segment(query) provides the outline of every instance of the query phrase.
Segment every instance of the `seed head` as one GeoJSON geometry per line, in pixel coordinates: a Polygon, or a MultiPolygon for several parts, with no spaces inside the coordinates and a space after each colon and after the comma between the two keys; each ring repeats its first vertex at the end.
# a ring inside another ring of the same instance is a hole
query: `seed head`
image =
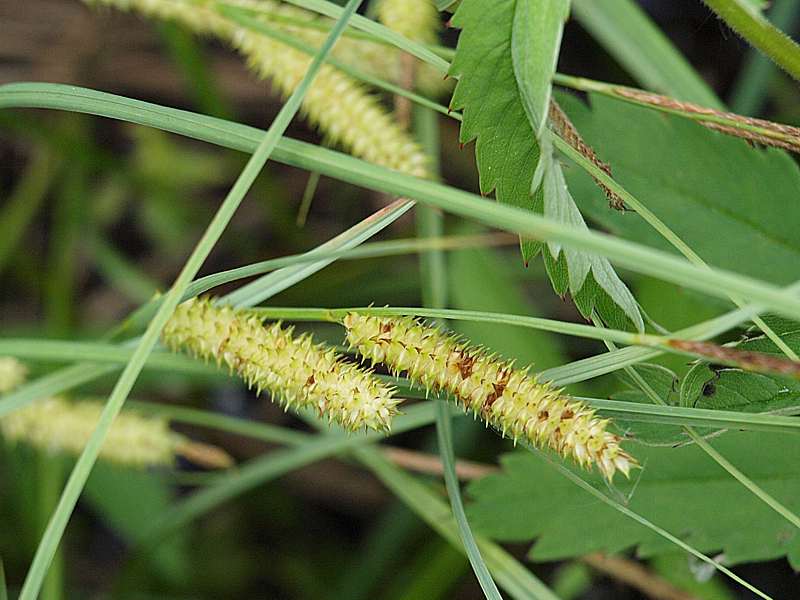
{"type": "Polygon", "coordinates": [[[477,415],[504,435],[516,440],[522,439],[537,447],[551,448],[564,457],[570,456],[585,469],[595,465],[609,481],[617,470],[628,476],[631,467],[636,465],[635,460],[620,447],[621,438],[607,430],[608,420],[597,417],[592,409],[544,383],[538,382],[535,376],[524,370],[515,369],[512,362],[501,360],[481,350],[467,346],[453,336],[410,317],[382,317],[349,313],[343,321],[349,344],[373,363],[385,363],[395,374],[406,373],[410,379],[430,389],[448,391],[463,408],[477,415]]]}
{"type": "Polygon", "coordinates": [[[226,364],[259,392],[266,390],[286,407],[311,408],[352,431],[367,428],[383,431],[389,430],[392,417],[396,414],[398,401],[390,388],[356,365],[342,361],[332,349],[313,342],[309,335],[294,337],[291,328],[283,328],[280,323],[264,325],[261,319],[250,312],[212,304],[208,299],[194,299],[180,305],[164,329],[163,339],[172,350],[185,349],[196,356],[226,364]]]}
{"type": "MultiPolygon", "coordinates": [[[[228,467],[232,462],[230,457],[220,449],[195,442],[170,430],[166,419],[141,416],[135,412],[126,410],[115,419],[100,453],[100,458],[120,465],[139,468],[173,465],[176,455],[186,455],[196,463],[212,467],[228,467]]],[[[6,440],[12,443],[25,443],[51,453],[64,453],[76,455],[82,451],[98,423],[103,407],[102,402],[88,401],[70,402],[62,398],[53,397],[31,403],[0,418],[0,430],[6,440]]]]}
{"type": "Polygon", "coordinates": [[[440,25],[438,10],[431,0],[381,0],[378,6],[377,15],[379,20],[389,28],[412,40],[426,44],[434,44],[438,41],[437,36],[440,25]]]}
{"type": "MultiPolygon", "coordinates": [[[[383,107],[377,97],[371,94],[357,81],[331,65],[325,64],[320,69],[315,80],[303,100],[302,109],[309,121],[316,126],[331,143],[339,144],[352,154],[372,163],[419,177],[425,177],[428,173],[426,155],[410,136],[383,107]]],[[[311,56],[264,34],[242,27],[217,11],[214,2],[207,0],[86,0],[127,10],[133,10],[155,18],[179,22],[196,33],[215,36],[231,44],[244,56],[252,69],[260,76],[271,81],[276,89],[284,96],[290,95],[301,81],[312,60],[311,56]]],[[[270,13],[270,9],[280,5],[273,2],[255,2],[251,0],[239,0],[240,6],[270,13]]]]}
{"type": "Polygon", "coordinates": [[[19,361],[13,357],[0,357],[0,395],[11,391],[23,383],[27,376],[27,368],[19,361]]]}

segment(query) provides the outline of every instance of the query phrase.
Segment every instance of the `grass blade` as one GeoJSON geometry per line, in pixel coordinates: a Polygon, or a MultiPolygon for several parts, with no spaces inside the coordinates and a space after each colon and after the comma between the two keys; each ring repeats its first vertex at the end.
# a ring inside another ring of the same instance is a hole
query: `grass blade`
{"type": "Polygon", "coordinates": [[[38,547],[20,594],[20,600],[35,600],[38,596],[47,571],[75,506],[108,432],[141,371],[148,356],[157,343],[160,333],[192,280],[211,251],[295,114],[314,77],[361,0],[350,0],[319,54],[315,57],[302,81],[280,111],[217,212],[168,293],[114,387],[99,420],[98,424],[72,471],[56,508],[38,547]]]}
{"type": "MultiPolygon", "coordinates": [[[[275,159],[298,167],[316,171],[357,185],[403,197],[410,197],[458,215],[515,233],[547,241],[557,241],[574,248],[607,257],[618,265],[718,297],[738,296],[793,318],[800,316],[800,301],[767,283],[726,271],[702,269],[670,254],[595,232],[588,232],[567,226],[514,207],[495,203],[475,195],[432,182],[418,179],[329,150],[293,140],[284,140],[276,146],[275,159]]],[[[10,84],[0,87],[0,106],[54,106],[121,117],[240,149],[251,150],[257,142],[257,130],[198,115],[65,86],[34,84],[10,84]]]]}
{"type": "MultiPolygon", "coordinates": [[[[448,506],[432,491],[413,477],[393,465],[376,451],[369,448],[359,448],[353,452],[354,457],[372,472],[379,479],[399,498],[433,529],[457,548],[463,550],[459,537],[458,529],[448,506]]],[[[502,548],[488,539],[478,536],[475,541],[493,576],[512,598],[519,599],[558,600],[556,595],[528,570],[502,548]]]]}
{"type": "Polygon", "coordinates": [[[800,46],[792,39],[769,22],[760,12],[756,10],[744,0],[703,0],[718,16],[751,45],[759,50],[796,80],[800,80],[800,46]]]}
{"type": "MultiPolygon", "coordinates": [[[[477,545],[465,513],[458,480],[455,470],[455,459],[449,406],[445,403],[438,403],[436,407],[436,430],[440,456],[442,461],[446,488],[451,508],[457,524],[460,538],[473,571],[486,598],[501,600],[501,596],[477,545]]],[[[419,256],[422,282],[422,293],[424,304],[433,308],[444,308],[447,304],[447,273],[442,251],[431,250],[419,256]]],[[[431,162],[430,169],[434,177],[439,175],[439,152],[440,146],[437,116],[434,112],[416,107],[413,113],[415,129],[431,162]]],[[[422,206],[417,209],[417,232],[422,237],[440,236],[443,231],[443,215],[430,207],[422,206]]]]}

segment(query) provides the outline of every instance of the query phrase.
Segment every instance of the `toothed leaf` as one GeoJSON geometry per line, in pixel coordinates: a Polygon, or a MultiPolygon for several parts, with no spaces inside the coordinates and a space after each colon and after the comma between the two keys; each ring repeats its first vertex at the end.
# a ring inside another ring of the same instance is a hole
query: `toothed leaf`
{"type": "MultiPolygon", "coordinates": [[[[461,29],[456,55],[449,73],[458,79],[451,106],[464,112],[460,138],[463,143],[475,140],[481,192],[489,195],[493,190],[498,201],[533,211],[575,226],[586,226],[564,184],[561,168],[551,155],[547,129],[539,127],[545,120],[564,19],[569,11],[566,0],[503,0],[493,3],[490,11],[481,0],[463,0],[451,22],[461,29]]],[[[555,290],[562,295],[569,290],[583,315],[589,317],[594,308],[605,322],[617,326],[643,328],[643,322],[634,298],[606,260],[562,248],[554,243],[544,258],[555,290]]],[[[532,240],[522,239],[522,255],[526,263],[537,255],[543,245],[532,240]]]]}
{"type": "MultiPolygon", "coordinates": [[[[616,481],[615,485],[621,493],[631,495],[627,506],[705,553],[724,552],[726,564],[773,559],[786,556],[795,568],[800,567],[800,532],[734,479],[695,445],[679,448],[636,448],[643,467],[641,474],[633,473],[631,482],[616,481]]],[[[477,531],[503,541],[523,542],[536,539],[529,556],[536,561],[550,561],[580,556],[597,551],[612,553],[634,548],[645,558],[674,549],[671,543],[580,489],[537,455],[521,451],[503,456],[501,473],[483,478],[470,486],[469,491],[475,501],[468,510],[470,522],[477,531]]],[[[717,449],[766,491],[776,497],[795,513],[800,509],[800,474],[796,468],[796,441],[794,437],[748,433],[730,433],[711,442],[717,449]]],[[[607,491],[601,480],[595,476],[593,483],[603,491],[607,491]]]]}

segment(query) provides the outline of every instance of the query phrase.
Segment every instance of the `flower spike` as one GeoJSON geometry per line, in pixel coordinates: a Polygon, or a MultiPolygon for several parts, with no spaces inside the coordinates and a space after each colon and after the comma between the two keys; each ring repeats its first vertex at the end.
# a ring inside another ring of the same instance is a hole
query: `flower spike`
{"type": "Polygon", "coordinates": [[[365,428],[381,431],[388,431],[399,400],[393,397],[393,391],[356,365],[342,361],[333,349],[314,343],[309,335],[294,337],[291,328],[283,328],[280,323],[264,325],[259,317],[248,311],[234,309],[228,306],[216,306],[208,299],[192,299],[180,305],[164,329],[163,339],[172,350],[185,349],[196,356],[222,362],[244,379],[249,387],[267,391],[285,407],[311,408],[353,432],[365,428]]]}
{"type": "Polygon", "coordinates": [[[539,448],[549,447],[564,457],[569,456],[584,468],[596,466],[609,481],[618,470],[627,477],[631,468],[637,465],[636,461],[620,447],[621,438],[607,430],[610,421],[596,417],[594,410],[545,383],[540,382],[525,370],[514,369],[512,362],[503,360],[460,342],[452,335],[426,325],[411,317],[384,317],[350,313],[343,320],[350,346],[372,361],[385,363],[395,374],[406,373],[409,378],[427,388],[449,392],[464,409],[473,412],[513,441],[524,440],[539,448]]]}

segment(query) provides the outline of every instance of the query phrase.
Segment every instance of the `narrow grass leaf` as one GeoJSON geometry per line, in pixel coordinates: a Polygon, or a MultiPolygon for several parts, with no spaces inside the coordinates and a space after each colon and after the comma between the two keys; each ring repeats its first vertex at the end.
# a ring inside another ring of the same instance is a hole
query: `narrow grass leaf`
{"type": "Polygon", "coordinates": [[[155,346],[161,331],[180,300],[185,290],[208,256],[293,117],[310,85],[336,40],[341,34],[349,18],[360,4],[360,0],[350,0],[319,54],[315,58],[299,86],[280,111],[217,212],[168,293],[164,302],[151,322],[111,393],[97,426],[71,473],[55,511],[40,542],[20,594],[20,600],[35,600],[38,596],[44,579],[73,510],[113,422],[134,384],[148,356],[155,346]]]}

